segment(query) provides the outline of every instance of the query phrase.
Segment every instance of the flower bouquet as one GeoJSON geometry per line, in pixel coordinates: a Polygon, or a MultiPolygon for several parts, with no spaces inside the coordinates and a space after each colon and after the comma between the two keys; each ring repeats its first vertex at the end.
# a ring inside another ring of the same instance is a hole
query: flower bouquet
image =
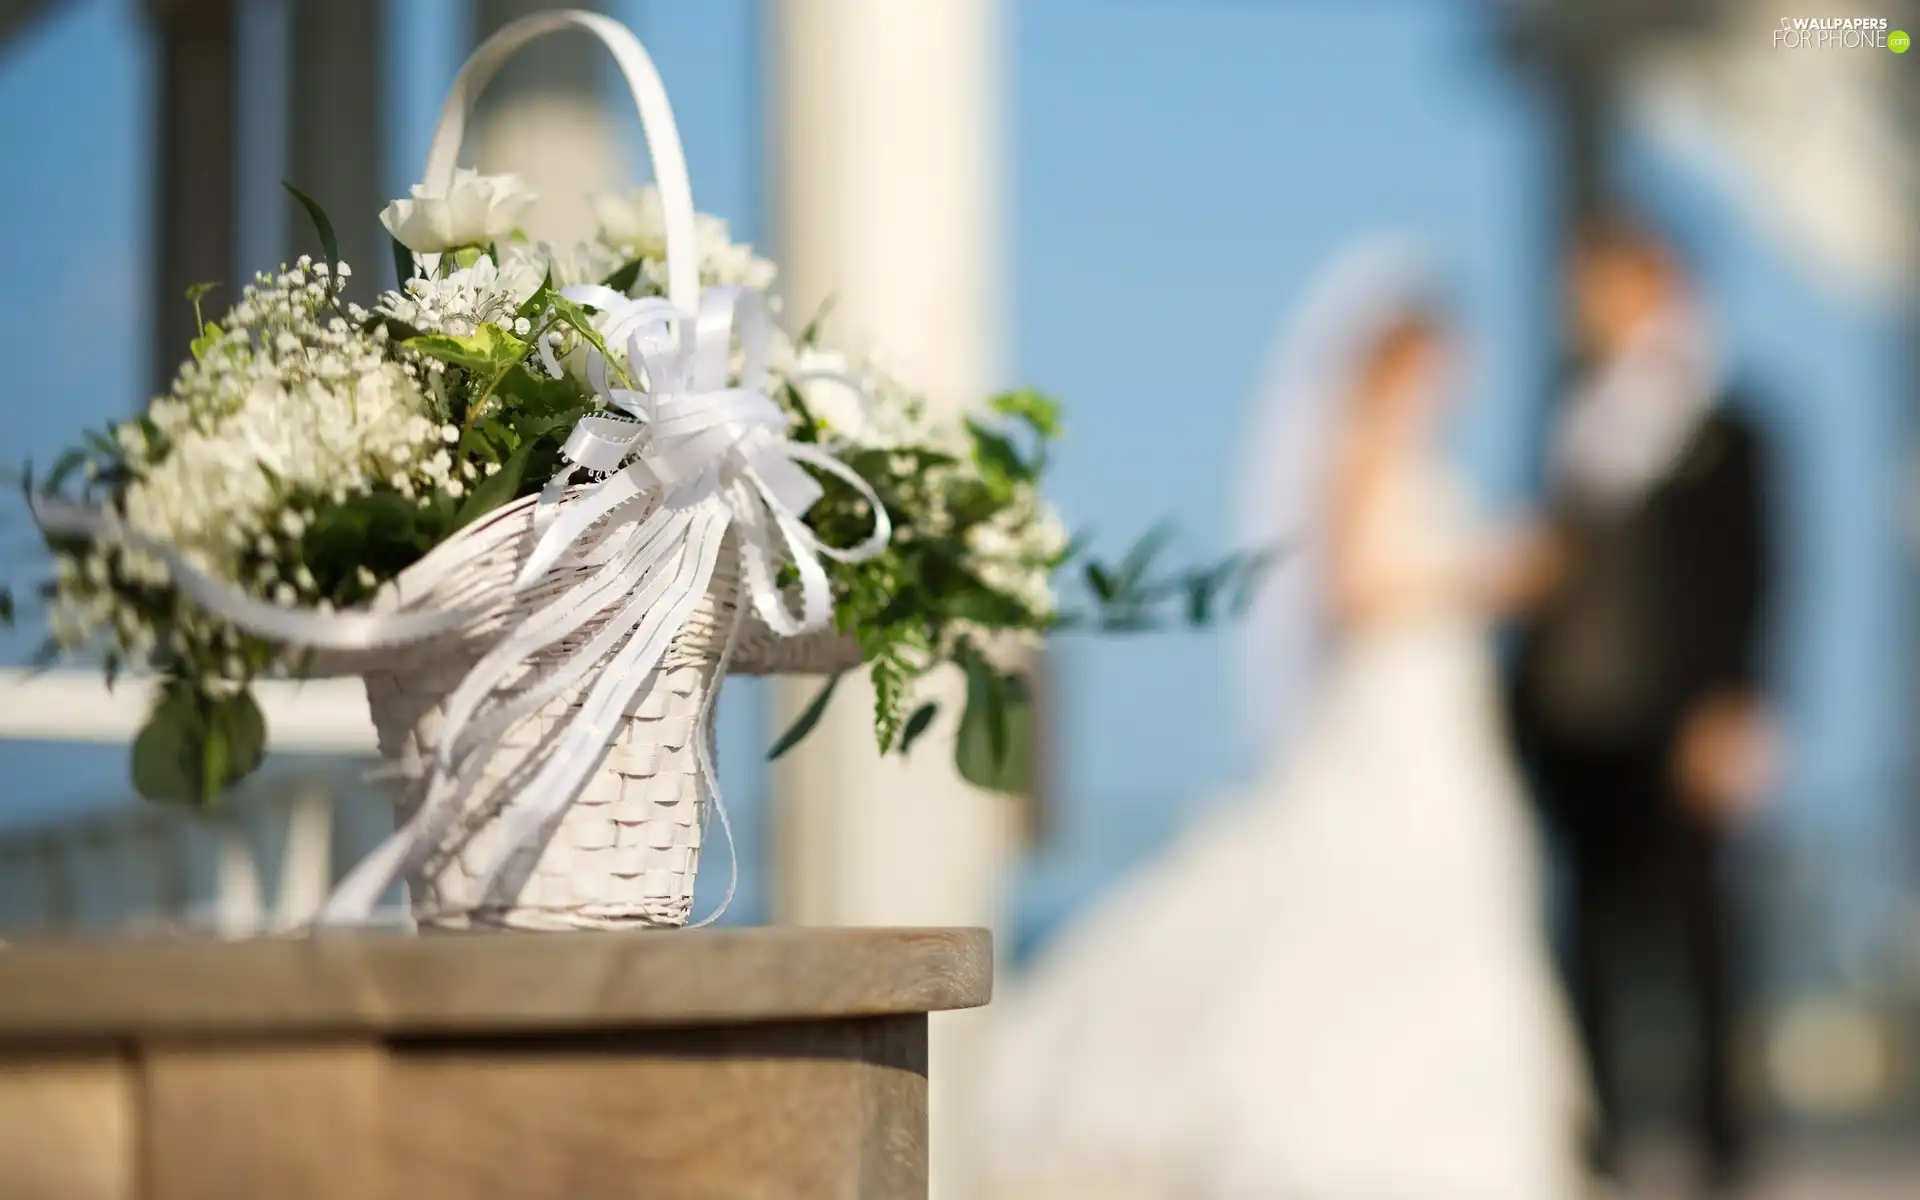
{"type": "MultiPolygon", "coordinates": [[[[572,928],[685,923],[706,815],[718,806],[711,760],[712,702],[726,673],[818,672],[829,680],[775,753],[805,736],[842,672],[864,665],[873,678],[880,750],[905,753],[935,717],[915,685],[940,664],[957,664],[968,680],[956,756],[959,773],[985,788],[1019,789],[1030,713],[1026,683],[995,648],[1063,625],[1049,580],[1076,552],[1037,488],[1061,420],[1055,404],[1031,390],[994,397],[981,417],[943,425],[877,363],[829,353],[816,320],[790,336],[773,321],[775,268],[694,208],[671,112],[647,54],[623,26],[595,14],[555,11],[501,29],[463,68],[444,111],[421,187],[384,210],[401,285],[365,309],[341,296],[348,276],[324,213],[302,194],[325,254],[259,277],[220,320],[204,322],[168,395],[55,463],[28,494],[57,558],[53,618],[57,645],[100,649],[109,679],[126,666],[155,670],[164,682],[132,753],[135,786],[155,800],[207,802],[260,764],[267,732],[248,685],[273,672],[363,675],[381,749],[404,781],[398,832],[346,878],[324,916],[355,921],[404,879],[422,924],[572,928]],[[532,197],[513,180],[454,168],[466,116],[484,83],[520,45],[561,28],[594,33],[613,53],[640,107],[658,187],[600,201],[598,237],[566,252],[527,240],[518,225],[532,197]]],[[[1159,601],[1183,596],[1194,620],[1256,573],[1251,559],[1150,583],[1154,537],[1115,568],[1085,565],[1102,624],[1135,627],[1159,601]]]]}

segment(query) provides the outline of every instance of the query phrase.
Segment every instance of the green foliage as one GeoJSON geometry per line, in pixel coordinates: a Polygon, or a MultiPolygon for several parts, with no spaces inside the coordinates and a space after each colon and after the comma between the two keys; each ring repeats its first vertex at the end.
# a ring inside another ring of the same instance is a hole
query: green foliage
{"type": "Polygon", "coordinates": [[[499,326],[489,323],[480,326],[471,336],[432,334],[409,337],[401,344],[416,352],[465,371],[467,386],[459,390],[449,413],[454,421],[470,431],[474,418],[515,370],[530,379],[524,366],[532,345],[499,326]]]}
{"type": "Polygon", "coordinates": [[[519,494],[527,475],[527,464],[539,443],[533,438],[520,442],[507,457],[498,470],[481,481],[469,492],[456,517],[455,528],[461,527],[510,502],[519,494]]]}
{"type": "Polygon", "coordinates": [[[902,731],[898,750],[903,756],[909,753],[913,745],[930,727],[938,712],[938,705],[931,701],[921,704],[907,720],[902,731]]]}
{"type": "Polygon", "coordinates": [[[15,604],[10,588],[0,586],[0,627],[12,627],[16,618],[15,604]]]}
{"type": "MultiPolygon", "coordinates": [[[[1167,609],[1172,606],[1178,614],[1173,620],[1192,628],[1204,628],[1224,617],[1242,617],[1253,603],[1269,571],[1282,559],[1282,547],[1269,547],[1228,555],[1214,563],[1159,574],[1155,566],[1173,539],[1172,527],[1162,524],[1145,533],[1116,564],[1087,559],[1080,570],[1092,603],[1091,610],[1062,614],[1057,626],[1089,628],[1106,633],[1146,632],[1163,628],[1168,622],[1167,609]]],[[[1080,549],[1076,546],[1067,557],[1079,557],[1080,549]]]]}
{"type": "Polygon", "coordinates": [[[403,344],[416,352],[464,369],[482,378],[500,374],[524,361],[530,349],[528,344],[497,325],[483,324],[471,335],[463,337],[440,334],[421,335],[408,338],[403,344]]]}
{"type": "Polygon", "coordinates": [[[838,672],[828,678],[805,708],[769,750],[767,757],[769,761],[778,759],[807,736],[823,716],[842,677],[838,672]]]}
{"type": "MultiPolygon", "coordinates": [[[[338,605],[355,605],[370,599],[372,590],[362,582],[362,568],[377,579],[393,578],[458,528],[456,500],[440,494],[431,495],[425,505],[385,486],[340,501],[314,505],[314,518],[297,538],[282,538],[274,548],[272,562],[305,567],[314,575],[319,593],[338,605]]],[[[258,566],[263,559],[254,559],[248,566],[258,566]]]]}
{"type": "Polygon", "coordinates": [[[1057,440],[1063,432],[1060,406],[1058,402],[1033,389],[1023,389],[995,396],[989,404],[994,412],[1023,420],[1040,439],[1057,440]]]}
{"type": "Polygon", "coordinates": [[[207,323],[202,326],[202,333],[188,344],[195,361],[204,361],[208,351],[218,344],[223,335],[219,327],[211,323],[207,323]]]}
{"type": "MultiPolygon", "coordinates": [[[[838,627],[856,638],[874,683],[874,736],[882,752],[905,752],[930,729],[938,710],[932,703],[913,703],[918,679],[944,662],[956,662],[969,676],[968,700],[955,757],[962,774],[980,786],[1012,791],[1024,786],[1031,708],[1024,679],[988,666],[963,629],[983,633],[1043,633],[1055,625],[1051,613],[1034,613],[1020,598],[997,590],[980,577],[966,549],[968,531],[1019,504],[1030,504],[1046,462],[1045,444],[1059,429],[1057,406],[1037,393],[1014,393],[993,405],[999,418],[967,421],[967,463],[932,447],[845,450],[843,461],[874,490],[896,531],[886,549],[868,562],[831,564],[838,627]],[[945,515],[942,526],[924,525],[937,513],[945,515]]],[[[835,477],[820,474],[823,495],[806,516],[808,524],[826,545],[850,545],[866,537],[874,518],[857,491],[835,477]]],[[[813,440],[824,429],[791,386],[780,397],[794,416],[795,440],[813,440]]]]}
{"type": "Polygon", "coordinates": [[[1030,686],[1022,674],[998,670],[971,642],[962,641],[955,656],[966,675],[966,701],[956,742],[955,763],[960,776],[979,788],[1009,794],[1023,794],[1032,786],[1033,708],[1030,686]]]}
{"type": "Polygon", "coordinates": [[[417,265],[412,251],[397,239],[389,236],[390,249],[397,282],[402,288],[416,273],[417,265]]]}
{"type": "Polygon", "coordinates": [[[266,725],[258,705],[246,690],[223,696],[209,695],[186,680],[169,680],[132,747],[132,782],[141,795],[151,800],[204,805],[215,801],[222,791],[257,768],[265,755],[266,725]]]}
{"type": "Polygon", "coordinates": [[[602,285],[624,294],[629,293],[637,282],[644,267],[644,259],[635,258],[628,261],[602,280],[602,285]]]}
{"type": "Polygon", "coordinates": [[[870,675],[875,697],[874,722],[876,741],[883,752],[896,746],[905,718],[905,708],[910,686],[920,672],[913,657],[909,657],[909,644],[903,640],[887,642],[869,662],[870,675]]]}
{"type": "Polygon", "coordinates": [[[220,340],[222,333],[218,326],[205,320],[201,302],[206,295],[221,285],[215,281],[207,281],[188,286],[185,295],[194,308],[196,328],[202,332],[190,342],[190,349],[195,361],[203,361],[207,351],[220,340]]]}
{"type": "Polygon", "coordinates": [[[826,321],[837,303],[837,296],[829,295],[822,302],[812,317],[793,339],[797,348],[806,349],[814,347],[818,342],[826,321]]]}
{"type": "Polygon", "coordinates": [[[550,311],[558,322],[569,327],[612,364],[617,361],[610,351],[601,335],[592,324],[592,310],[571,300],[549,286],[544,286],[528,303],[541,305],[541,311],[550,311]]]}
{"type": "Polygon", "coordinates": [[[328,270],[328,288],[337,292],[342,283],[339,272],[340,258],[338,241],[333,225],[318,202],[289,182],[283,180],[283,187],[301,206],[313,224],[321,243],[328,270]]]}
{"type": "Polygon", "coordinates": [[[89,449],[69,449],[56,458],[41,484],[41,490],[46,493],[59,493],[74,473],[92,460],[89,449]]]}

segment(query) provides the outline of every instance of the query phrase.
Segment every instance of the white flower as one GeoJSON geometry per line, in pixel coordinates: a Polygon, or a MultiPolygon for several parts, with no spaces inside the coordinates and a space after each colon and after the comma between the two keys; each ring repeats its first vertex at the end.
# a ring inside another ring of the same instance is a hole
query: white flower
{"type": "Polygon", "coordinates": [[[550,276],[556,287],[562,288],[578,284],[599,283],[622,265],[623,255],[604,243],[583,243],[566,252],[544,242],[533,244],[514,242],[501,247],[502,261],[500,269],[504,275],[531,279],[533,287],[527,287],[527,295],[550,276]]]}
{"type": "MultiPolygon", "coordinates": [[[[441,426],[416,382],[403,366],[385,359],[381,341],[352,324],[337,321],[326,299],[284,285],[293,272],[259,278],[223,326],[234,333],[228,354],[185,365],[169,394],[154,401],[147,413],[157,436],[146,440],[146,461],[134,460],[136,478],[121,501],[128,526],[181,552],[219,577],[273,591],[271,562],[243,571],[242,558],[249,547],[271,561],[279,537],[300,538],[312,519],[312,510],[288,508],[285,494],[344,497],[364,492],[372,481],[431,458],[441,447],[441,426]],[[279,354],[273,345],[283,333],[311,352],[279,354]]],[[[165,573],[160,565],[127,556],[120,567],[131,579],[165,573]]]]}
{"type": "MultiPolygon", "coordinates": [[[[592,203],[603,243],[644,260],[640,281],[656,291],[663,291],[666,280],[666,237],[664,208],[657,189],[649,185],[621,195],[594,196],[592,203]]],[[[733,242],[726,221],[701,212],[695,216],[696,251],[703,285],[740,285],[762,292],[771,286],[778,272],[773,263],[754,254],[750,246],[733,242]]]]}
{"type": "Polygon", "coordinates": [[[445,197],[425,196],[423,184],[414,186],[411,199],[393,200],[381,214],[381,222],[399,242],[418,253],[436,253],[467,246],[485,245],[512,232],[535,197],[513,176],[486,176],[465,168],[457,169],[445,197]]]}
{"type": "Polygon", "coordinates": [[[498,267],[490,256],[481,255],[471,266],[458,269],[440,278],[415,278],[407,280],[402,291],[382,294],[377,309],[420,330],[463,337],[473,335],[482,323],[510,323],[516,309],[537,291],[544,277],[529,261],[508,255],[509,267],[498,267]]]}
{"type": "Polygon", "coordinates": [[[642,250],[660,250],[664,248],[665,234],[664,208],[657,188],[649,186],[635,189],[622,195],[608,194],[591,198],[591,205],[603,237],[610,244],[642,250]]]}

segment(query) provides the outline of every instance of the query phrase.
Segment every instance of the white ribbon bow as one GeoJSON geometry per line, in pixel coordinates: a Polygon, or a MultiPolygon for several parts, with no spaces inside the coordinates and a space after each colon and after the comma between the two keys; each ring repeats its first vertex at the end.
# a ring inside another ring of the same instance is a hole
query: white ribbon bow
{"type": "MultiPolygon", "coordinates": [[[[414,817],[345,878],[321,914],[324,921],[362,921],[390,888],[439,848],[501,735],[598,671],[580,705],[537,763],[525,768],[500,816],[500,841],[481,873],[482,896],[495,895],[509,870],[519,865],[589,780],[610,740],[709,586],[727,531],[736,528],[743,578],[756,613],[775,632],[788,637],[826,629],[831,621],[831,591],[820,557],[859,562],[881,553],[892,535],[887,513],[868,483],[832,455],[786,437],[788,417],[766,393],[770,322],[759,294],[739,287],[711,288],[691,316],[658,298],[631,300],[605,287],[568,288],[567,298],[602,310],[601,331],[611,345],[626,344],[630,382],[645,381],[644,389],[613,386],[611,366],[596,351],[587,372],[604,401],[634,419],[590,415],[578,422],[561,451],[571,467],[547,485],[534,515],[536,542],[514,586],[525,590],[565,564],[594,570],[512,629],[472,670],[448,700],[424,800],[414,817]],[[801,519],[823,492],[801,463],[839,476],[864,498],[874,515],[873,534],[854,548],[822,546],[801,519]],[[597,621],[600,625],[583,644],[504,699],[500,688],[527,664],[597,621]],[[799,613],[790,612],[776,583],[775,534],[797,570],[799,613]],[[604,476],[587,490],[568,496],[568,479],[579,468],[604,476]],[[730,383],[736,336],[742,361],[738,384],[730,383]]],[[[695,754],[724,828],[727,823],[704,734],[698,734],[695,754]]],[[[717,673],[724,674],[744,612],[737,612],[717,673]]],[[[709,690],[700,725],[705,729],[718,685],[709,690]]]]}

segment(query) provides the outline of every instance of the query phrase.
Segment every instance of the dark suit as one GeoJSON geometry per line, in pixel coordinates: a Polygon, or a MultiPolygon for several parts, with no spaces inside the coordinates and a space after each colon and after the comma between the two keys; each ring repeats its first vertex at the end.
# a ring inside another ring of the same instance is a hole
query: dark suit
{"type": "Polygon", "coordinates": [[[1756,434],[1725,398],[1691,437],[1665,476],[1624,510],[1603,516],[1562,499],[1557,515],[1569,544],[1568,577],[1522,636],[1513,682],[1515,737],[1546,815],[1563,846],[1570,879],[1566,969],[1602,1110],[1598,1154],[1609,1159],[1617,1142],[1618,1095],[1609,999],[1623,938],[1663,898],[1681,933],[1684,974],[1699,1049],[1693,1099],[1698,1129],[1713,1168],[1729,1174],[1739,1166],[1743,1142],[1733,1082],[1733,1044],[1739,970],[1735,914],[1721,875],[1722,833],[1692,815],[1673,790],[1672,763],[1682,721],[1698,702],[1719,692],[1753,692],[1759,685],[1770,575],[1763,458],[1756,434]]]}

